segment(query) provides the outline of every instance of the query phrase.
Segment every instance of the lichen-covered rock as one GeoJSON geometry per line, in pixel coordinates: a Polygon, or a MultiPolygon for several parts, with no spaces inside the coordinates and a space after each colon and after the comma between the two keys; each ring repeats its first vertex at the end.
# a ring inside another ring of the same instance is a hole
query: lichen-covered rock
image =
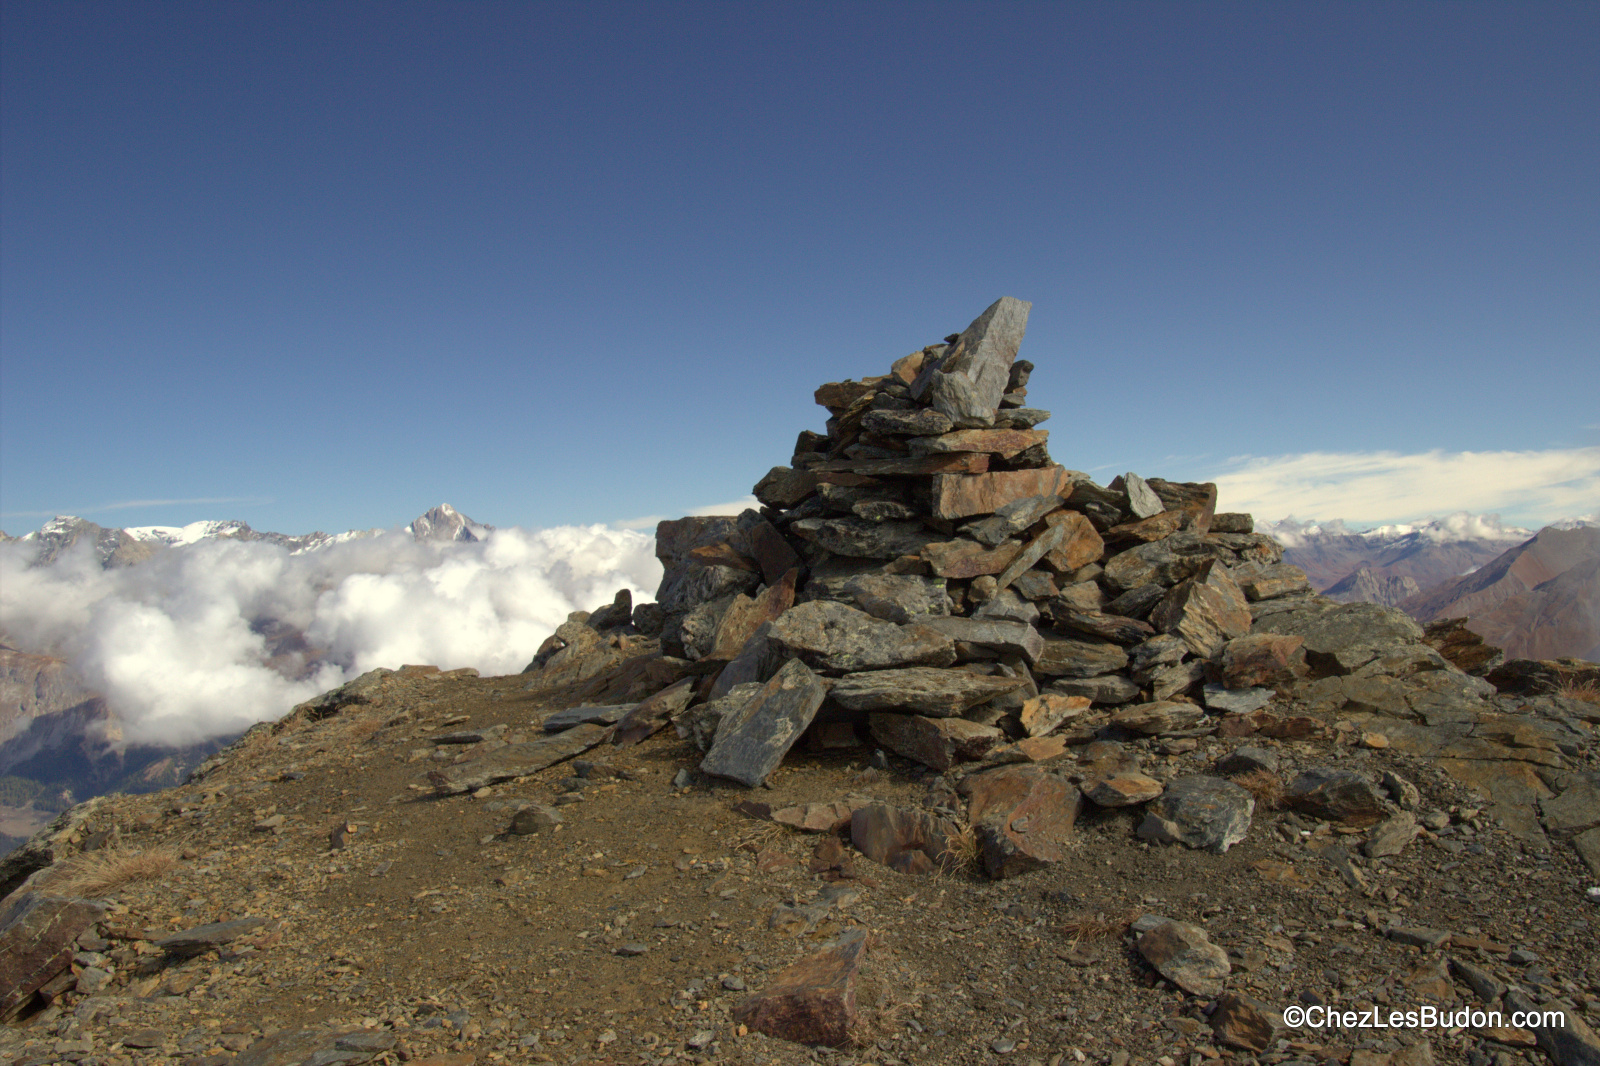
{"type": "Polygon", "coordinates": [[[1247,835],[1254,809],[1254,800],[1250,793],[1230,781],[1205,775],[1189,775],[1176,778],[1168,783],[1164,792],[1146,806],[1146,817],[1136,832],[1140,837],[1162,843],[1181,843],[1188,847],[1220,854],[1247,835]]]}

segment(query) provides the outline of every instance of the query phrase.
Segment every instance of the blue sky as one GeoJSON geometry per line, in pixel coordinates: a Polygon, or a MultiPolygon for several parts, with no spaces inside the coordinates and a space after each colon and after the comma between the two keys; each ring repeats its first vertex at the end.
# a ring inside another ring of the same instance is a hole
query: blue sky
{"type": "Polygon", "coordinates": [[[1025,356],[1057,461],[1107,479],[1126,469],[1177,479],[1222,479],[1225,509],[1378,522],[1455,510],[1498,511],[1527,525],[1600,507],[1600,4],[364,4],[6,3],[0,21],[0,525],[17,534],[64,510],[117,526],[233,517],[286,533],[397,525],[441,500],[498,526],[615,522],[735,500],[826,416],[809,398],[817,383],[884,372],[892,359],[954,331],[1003,293],[1034,301],[1025,356]]]}

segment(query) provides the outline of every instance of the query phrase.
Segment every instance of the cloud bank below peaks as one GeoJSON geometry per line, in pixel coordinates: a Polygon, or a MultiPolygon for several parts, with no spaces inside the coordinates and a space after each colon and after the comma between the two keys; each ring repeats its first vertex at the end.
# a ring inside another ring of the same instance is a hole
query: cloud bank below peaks
{"type": "Polygon", "coordinates": [[[294,705],[373,668],[423,663],[495,674],[518,672],[543,640],[573,610],[593,610],[626,586],[637,599],[651,600],[661,575],[650,535],[600,526],[498,530],[479,543],[420,543],[400,532],[356,539],[297,555],[271,543],[210,540],[162,552],[139,566],[102,570],[85,543],[46,566],[31,567],[31,549],[16,543],[0,545],[0,636],[18,650],[66,657],[85,682],[105,695],[131,743],[187,744],[279,717],[294,705]]]}

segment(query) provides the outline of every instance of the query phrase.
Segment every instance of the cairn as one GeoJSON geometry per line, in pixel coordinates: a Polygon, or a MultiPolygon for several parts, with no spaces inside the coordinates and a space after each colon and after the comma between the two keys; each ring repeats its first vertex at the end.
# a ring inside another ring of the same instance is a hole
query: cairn
{"type": "MultiPolygon", "coordinates": [[[[1031,304],[1006,296],[961,332],[895,361],[886,375],[822,385],[815,398],[829,413],[824,433],[801,431],[789,465],[772,468],[753,488],[762,507],[734,517],[693,517],[659,523],[656,549],[665,571],[654,603],[632,606],[625,593],[593,615],[574,615],[541,649],[531,666],[550,684],[590,681],[590,694],[614,700],[561,713],[549,758],[598,741],[633,744],[670,723],[702,749],[701,772],[754,788],[764,783],[791,751],[873,746],[961,779],[970,810],[983,810],[989,785],[1007,792],[1007,812],[1031,797],[1054,814],[1025,835],[1007,830],[985,845],[985,862],[998,877],[1020,872],[1057,853],[1076,816],[1078,793],[1040,766],[1105,740],[1256,732],[1278,687],[1308,675],[1305,640],[1291,633],[1251,632],[1257,620],[1304,605],[1314,596],[1305,575],[1244,514],[1216,513],[1216,486],[1123,474],[1105,486],[1050,459],[1047,412],[1025,405],[1032,364],[1017,358],[1031,304]]],[[[1252,808],[1248,793],[1220,779],[1204,778],[1190,795],[1109,762],[1086,794],[1103,807],[1151,802],[1149,837],[1221,851],[1243,836],[1252,808]]],[[[884,835],[898,842],[890,864],[920,870],[939,864],[956,827],[898,825],[891,810],[884,835]]],[[[480,774],[435,782],[459,791],[489,779],[480,774]]]]}

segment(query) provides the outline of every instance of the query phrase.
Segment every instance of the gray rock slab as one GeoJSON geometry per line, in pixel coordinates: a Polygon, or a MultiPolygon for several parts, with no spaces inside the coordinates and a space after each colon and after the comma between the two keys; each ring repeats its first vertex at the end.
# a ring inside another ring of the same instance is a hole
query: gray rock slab
{"type": "Polygon", "coordinates": [[[794,606],[772,623],[767,638],[818,669],[841,672],[919,665],[948,666],[955,662],[954,639],[931,626],[951,619],[932,618],[923,623],[902,626],[876,618],[854,607],[831,601],[814,601],[794,606]]]}
{"type": "Polygon", "coordinates": [[[910,410],[875,410],[867,412],[862,418],[862,428],[870,433],[886,436],[902,436],[915,437],[938,436],[949,432],[954,428],[950,419],[938,411],[926,408],[910,410]]]}
{"type": "Polygon", "coordinates": [[[1028,625],[1021,623],[954,617],[930,618],[923,624],[955,640],[977,645],[1002,653],[1022,655],[1028,662],[1033,663],[1044,650],[1044,643],[1038,632],[1028,625]]]}
{"type": "Polygon", "coordinates": [[[1098,704],[1114,705],[1125,703],[1136,698],[1140,693],[1139,685],[1127,678],[1114,673],[1085,678],[1061,678],[1050,683],[1047,690],[1069,696],[1083,696],[1098,704]]]}
{"type": "Polygon", "coordinates": [[[1160,499],[1143,478],[1133,472],[1128,472],[1123,475],[1123,486],[1128,498],[1128,509],[1135,519],[1149,518],[1161,513],[1166,509],[1160,499]]]}
{"type": "Polygon", "coordinates": [[[172,955],[183,957],[191,957],[223,945],[261,927],[267,920],[263,918],[243,918],[200,926],[171,935],[155,942],[154,946],[172,955]]]}
{"type": "Polygon", "coordinates": [[[1191,848],[1208,850],[1219,855],[1246,836],[1254,810],[1254,799],[1246,790],[1224,779],[1205,775],[1189,775],[1172,779],[1163,793],[1146,807],[1146,816],[1136,833],[1142,838],[1162,843],[1181,843],[1191,848]]]}
{"type": "Polygon", "coordinates": [[[1421,643],[1423,635],[1421,627],[1398,609],[1367,603],[1351,603],[1332,608],[1286,611],[1259,618],[1255,624],[1255,631],[1299,635],[1304,639],[1307,662],[1319,676],[1353,673],[1397,646],[1421,643]]]}
{"type": "Polygon", "coordinates": [[[813,578],[806,590],[806,600],[828,599],[853,606],[876,618],[899,624],[922,621],[930,617],[948,616],[950,607],[946,579],[934,576],[889,574],[878,572],[813,578]]]}
{"type": "Polygon", "coordinates": [[[605,739],[610,729],[601,725],[585,724],[526,743],[509,745],[482,757],[428,772],[427,779],[436,790],[444,794],[468,792],[503,781],[532,774],[588,750],[605,739]]]}
{"type": "Polygon", "coordinates": [[[772,772],[810,724],[828,691],[820,679],[801,662],[792,659],[742,708],[724,717],[717,730],[716,740],[699,766],[703,772],[734,780],[749,787],[759,787],[772,772]]]}
{"type": "Polygon", "coordinates": [[[1246,714],[1264,707],[1274,699],[1276,694],[1273,689],[1261,688],[1228,689],[1218,683],[1207,683],[1203,689],[1203,700],[1208,709],[1223,713],[1246,714]]]}
{"type": "Polygon", "coordinates": [[[793,535],[812,542],[836,555],[857,558],[890,559],[919,553],[925,545],[942,541],[942,537],[927,530],[919,522],[875,521],[853,517],[802,519],[791,524],[790,531],[793,535]]]}
{"type": "Polygon", "coordinates": [[[928,666],[853,673],[840,678],[830,689],[831,698],[846,709],[861,711],[898,711],[937,717],[955,717],[974,706],[1024,686],[1026,679],[979,675],[963,669],[942,669],[928,666]]]}
{"type": "Polygon", "coordinates": [[[553,733],[560,732],[581,724],[612,725],[634,708],[634,703],[624,705],[603,705],[574,707],[556,712],[545,719],[542,726],[545,733],[553,733]]]}
{"type": "Polygon", "coordinates": [[[1034,525],[1046,515],[1061,508],[1065,501],[1058,495],[1041,495],[1022,498],[1003,505],[993,515],[963,526],[959,532],[990,547],[994,547],[1034,525]]]}
{"type": "Polygon", "coordinates": [[[1358,772],[1330,767],[1313,767],[1302,772],[1291,782],[1285,802],[1295,810],[1322,819],[1353,826],[1370,826],[1382,820],[1388,812],[1386,798],[1371,781],[1358,772]]]}

